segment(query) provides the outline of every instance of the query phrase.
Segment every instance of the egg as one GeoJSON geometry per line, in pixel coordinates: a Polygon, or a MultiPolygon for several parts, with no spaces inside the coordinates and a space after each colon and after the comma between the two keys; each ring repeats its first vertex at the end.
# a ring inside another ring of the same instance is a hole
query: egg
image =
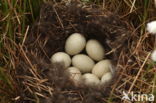
{"type": "Polygon", "coordinates": [[[59,52],[55,53],[53,56],[52,54],[51,61],[53,63],[63,63],[65,67],[66,68],[70,66],[71,64],[71,60],[70,56],[66,53],[62,52],[59,52]]]}
{"type": "Polygon", "coordinates": [[[88,41],[86,45],[86,51],[89,56],[93,59],[97,61],[99,61],[103,59],[105,54],[103,46],[96,40],[92,39],[88,41]]]}
{"type": "Polygon", "coordinates": [[[112,66],[111,61],[109,60],[104,60],[100,61],[96,64],[95,65],[92,70],[92,73],[96,75],[97,77],[101,78],[103,75],[104,74],[108,72],[111,72],[112,66]]]}
{"type": "Polygon", "coordinates": [[[72,59],[72,64],[73,66],[78,68],[82,73],[91,72],[93,67],[95,64],[93,60],[89,57],[87,55],[81,54],[77,54],[79,55],[75,55],[72,59]]]}
{"type": "Polygon", "coordinates": [[[82,75],[82,79],[84,80],[84,84],[88,86],[94,86],[99,84],[100,82],[99,78],[95,75],[90,73],[85,73],[87,74],[82,75]]]}
{"type": "Polygon", "coordinates": [[[70,78],[75,84],[79,84],[81,81],[82,77],[81,73],[79,69],[75,67],[69,67],[67,70],[68,74],[69,72],[70,78]]]}
{"type": "Polygon", "coordinates": [[[109,73],[105,73],[102,77],[101,80],[101,84],[104,84],[111,81],[112,79],[112,73],[111,72],[107,72],[109,73]]]}
{"type": "Polygon", "coordinates": [[[78,33],[75,33],[71,35],[67,38],[65,45],[65,52],[66,52],[70,55],[75,55],[79,53],[84,49],[86,44],[86,40],[84,36],[82,34],[78,33]]]}

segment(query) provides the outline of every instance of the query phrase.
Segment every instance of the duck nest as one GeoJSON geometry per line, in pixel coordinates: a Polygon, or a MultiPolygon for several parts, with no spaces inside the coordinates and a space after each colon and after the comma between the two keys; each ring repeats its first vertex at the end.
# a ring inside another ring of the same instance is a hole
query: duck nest
{"type": "MultiPolygon", "coordinates": [[[[66,39],[73,33],[77,32],[83,34],[86,39],[96,39],[102,44],[105,49],[107,59],[111,59],[115,67],[116,67],[120,53],[123,49],[126,50],[127,45],[127,41],[131,32],[127,23],[123,21],[116,15],[106,10],[99,6],[93,4],[85,5],[80,2],[72,2],[68,3],[64,2],[56,3],[54,4],[49,2],[42,5],[39,18],[36,22],[32,27],[25,41],[24,45],[20,46],[18,57],[20,62],[19,62],[17,70],[17,80],[19,84],[19,89],[20,93],[19,94],[21,98],[22,103],[31,103],[37,100],[43,103],[101,103],[105,102],[106,98],[109,97],[111,89],[112,89],[112,85],[115,85],[115,78],[111,82],[104,86],[98,87],[91,87],[83,85],[75,86],[66,74],[64,70],[65,67],[60,63],[51,63],[50,59],[53,54],[60,51],[64,51],[64,47],[66,39]]],[[[114,78],[118,77],[118,67],[114,69],[115,73],[114,78]]],[[[115,98],[115,101],[120,101],[120,99],[115,98]]]]}

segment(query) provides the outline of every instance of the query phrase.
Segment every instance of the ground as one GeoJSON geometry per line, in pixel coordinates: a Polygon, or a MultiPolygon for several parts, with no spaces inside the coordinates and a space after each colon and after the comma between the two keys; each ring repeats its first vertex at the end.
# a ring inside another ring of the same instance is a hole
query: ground
{"type": "MultiPolygon", "coordinates": [[[[103,0],[82,0],[83,3],[95,4],[100,6],[111,11],[116,14],[119,15],[120,19],[124,21],[130,25],[130,29],[133,31],[128,41],[128,50],[121,52],[118,60],[117,67],[120,68],[119,74],[120,74],[115,84],[111,87],[112,89],[110,97],[103,101],[110,103],[115,103],[113,98],[122,98],[122,95],[118,95],[115,93],[123,90],[126,90],[130,92],[133,91],[139,91],[144,94],[154,94],[156,97],[156,67],[155,63],[150,58],[151,53],[155,47],[155,35],[152,35],[146,31],[146,24],[151,21],[156,19],[156,15],[155,12],[156,8],[154,0],[141,0],[143,1],[135,0],[111,0],[107,1],[103,0]]],[[[19,45],[23,46],[28,33],[33,24],[37,19],[39,15],[40,8],[44,2],[53,1],[51,0],[1,0],[0,3],[0,103],[13,103],[20,99],[18,95],[19,91],[17,89],[19,84],[15,80],[15,76],[17,61],[18,63],[16,50],[19,45]]],[[[54,0],[55,4],[57,2],[54,0]]],[[[146,101],[143,103],[147,103],[146,101]]]]}

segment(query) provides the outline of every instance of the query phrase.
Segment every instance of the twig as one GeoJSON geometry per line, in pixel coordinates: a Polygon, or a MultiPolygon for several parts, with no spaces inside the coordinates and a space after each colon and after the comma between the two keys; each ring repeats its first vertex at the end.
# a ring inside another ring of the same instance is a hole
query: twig
{"type": "Polygon", "coordinates": [[[134,0],[131,7],[130,12],[131,13],[132,12],[135,5],[136,0],[134,0]]]}
{"type": "Polygon", "coordinates": [[[59,21],[62,28],[64,28],[64,26],[56,10],[55,7],[53,8],[55,13],[56,13],[56,17],[57,16],[59,21]]]}
{"type": "Polygon", "coordinates": [[[23,40],[22,45],[23,46],[25,42],[29,29],[29,26],[27,26],[26,32],[25,32],[23,40]]]}
{"type": "Polygon", "coordinates": [[[35,75],[36,71],[33,65],[30,61],[26,54],[21,45],[19,45],[21,50],[22,51],[25,58],[31,67],[33,69],[30,69],[30,71],[34,76],[34,77],[38,78],[36,74],[35,75]]]}
{"type": "Polygon", "coordinates": [[[140,74],[145,64],[149,57],[151,53],[149,53],[145,59],[145,60],[142,65],[139,71],[136,76],[136,77],[133,82],[130,88],[129,89],[128,93],[131,93],[129,92],[133,89],[135,82],[136,84],[136,81],[140,74]]]}

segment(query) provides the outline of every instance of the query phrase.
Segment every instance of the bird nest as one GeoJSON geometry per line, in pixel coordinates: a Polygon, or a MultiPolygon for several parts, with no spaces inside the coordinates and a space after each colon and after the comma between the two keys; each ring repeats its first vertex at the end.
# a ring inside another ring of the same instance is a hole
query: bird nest
{"type": "MultiPolygon", "coordinates": [[[[106,54],[106,58],[112,60],[115,67],[118,61],[118,58],[121,51],[126,48],[127,40],[131,31],[129,29],[127,24],[123,21],[116,15],[106,10],[99,6],[95,5],[85,5],[79,2],[74,2],[68,3],[62,2],[57,4],[47,3],[43,4],[41,8],[40,15],[38,19],[34,25],[33,25],[29,34],[27,37],[23,46],[20,46],[19,53],[19,62],[17,70],[17,80],[19,84],[20,88],[20,96],[23,102],[32,102],[36,100],[36,99],[44,103],[102,103],[106,100],[104,99],[109,96],[111,88],[111,85],[113,85],[116,83],[112,81],[105,86],[95,87],[90,87],[83,85],[75,86],[73,83],[64,72],[64,66],[60,63],[51,63],[50,59],[53,54],[59,51],[64,51],[64,47],[66,39],[73,33],[77,32],[83,34],[87,40],[90,39],[96,39],[102,44],[105,49],[106,54]]],[[[116,74],[118,74],[118,68],[115,68],[116,74]]],[[[114,75],[115,79],[118,75],[114,75]]]]}

